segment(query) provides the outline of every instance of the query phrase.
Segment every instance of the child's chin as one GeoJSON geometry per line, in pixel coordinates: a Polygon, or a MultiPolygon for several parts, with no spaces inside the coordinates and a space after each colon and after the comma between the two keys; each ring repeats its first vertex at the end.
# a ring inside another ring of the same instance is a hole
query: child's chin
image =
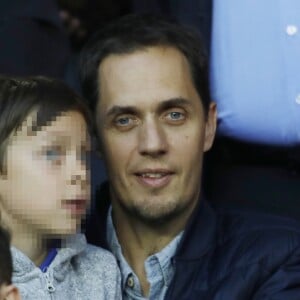
{"type": "Polygon", "coordinates": [[[47,233],[48,236],[52,238],[63,238],[66,236],[75,234],[79,232],[80,230],[80,222],[72,222],[71,224],[67,224],[64,226],[63,226],[52,228],[51,227],[47,233]]]}

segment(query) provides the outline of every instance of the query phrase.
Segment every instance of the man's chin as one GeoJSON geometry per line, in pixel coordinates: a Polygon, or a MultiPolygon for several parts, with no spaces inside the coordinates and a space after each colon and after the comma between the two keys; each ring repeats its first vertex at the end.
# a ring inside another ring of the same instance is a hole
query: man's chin
{"type": "Polygon", "coordinates": [[[156,207],[152,209],[149,206],[147,209],[143,208],[136,207],[131,209],[130,212],[131,217],[135,218],[136,219],[145,224],[147,224],[153,228],[154,227],[158,226],[160,227],[169,223],[176,219],[183,213],[183,209],[175,206],[176,207],[162,207],[160,208],[156,207]]]}

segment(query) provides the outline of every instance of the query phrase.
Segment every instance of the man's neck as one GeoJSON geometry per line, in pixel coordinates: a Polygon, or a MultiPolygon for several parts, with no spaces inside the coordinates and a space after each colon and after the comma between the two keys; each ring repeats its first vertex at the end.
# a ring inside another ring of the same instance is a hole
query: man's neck
{"type": "Polygon", "coordinates": [[[160,226],[152,226],[141,221],[131,216],[126,215],[122,210],[116,209],[113,208],[113,212],[112,217],[118,240],[121,246],[123,255],[127,262],[139,279],[141,286],[143,295],[147,296],[149,292],[149,286],[145,269],[145,260],[150,256],[161,251],[165,247],[184,229],[187,221],[187,217],[181,220],[177,218],[164,224],[160,224],[160,226]]]}

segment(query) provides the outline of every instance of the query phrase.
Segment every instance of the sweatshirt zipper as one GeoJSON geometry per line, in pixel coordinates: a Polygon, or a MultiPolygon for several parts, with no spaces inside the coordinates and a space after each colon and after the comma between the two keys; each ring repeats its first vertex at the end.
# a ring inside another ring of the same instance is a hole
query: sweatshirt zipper
{"type": "Polygon", "coordinates": [[[44,274],[46,282],[46,289],[50,294],[54,293],[56,289],[55,288],[53,284],[53,278],[52,273],[50,273],[51,271],[48,272],[48,269],[44,274]]]}

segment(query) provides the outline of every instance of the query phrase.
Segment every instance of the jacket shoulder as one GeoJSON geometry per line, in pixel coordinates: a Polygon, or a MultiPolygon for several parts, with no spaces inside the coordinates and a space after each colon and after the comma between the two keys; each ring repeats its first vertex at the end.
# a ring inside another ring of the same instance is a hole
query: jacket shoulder
{"type": "Polygon", "coordinates": [[[296,253],[300,253],[300,223],[296,220],[278,216],[260,213],[235,211],[228,211],[224,212],[218,212],[219,216],[217,235],[216,251],[221,248],[223,249],[223,257],[229,262],[237,267],[243,265],[259,263],[265,270],[275,269],[292,255],[296,253]]]}

